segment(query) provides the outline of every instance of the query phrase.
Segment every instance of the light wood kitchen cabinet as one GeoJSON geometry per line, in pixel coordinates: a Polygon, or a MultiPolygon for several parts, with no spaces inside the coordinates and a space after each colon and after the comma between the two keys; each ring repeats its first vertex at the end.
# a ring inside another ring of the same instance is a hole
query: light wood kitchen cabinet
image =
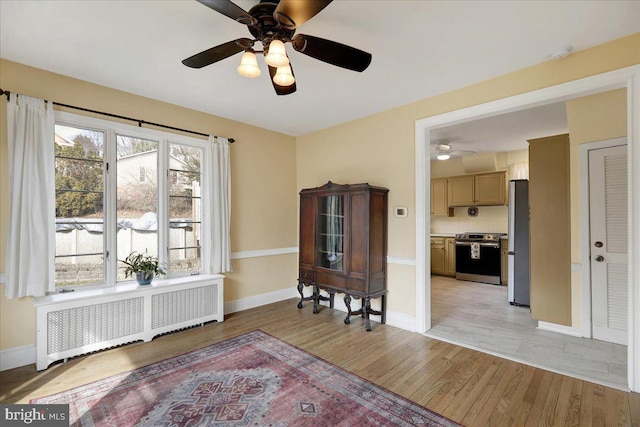
{"type": "Polygon", "coordinates": [[[445,247],[444,238],[440,237],[431,237],[431,273],[437,275],[445,275],[445,247]]]}
{"type": "Polygon", "coordinates": [[[455,239],[447,237],[431,237],[431,273],[435,275],[451,276],[455,278],[455,239]]]}
{"type": "Polygon", "coordinates": [[[448,178],[447,186],[448,188],[448,200],[449,206],[470,206],[474,205],[474,182],[475,180],[473,175],[467,175],[469,176],[464,176],[448,178]]]}
{"type": "Polygon", "coordinates": [[[501,283],[503,285],[507,285],[508,281],[508,239],[501,239],[501,283]]]}
{"type": "Polygon", "coordinates": [[[529,140],[529,169],[530,245],[530,302],[532,317],[538,320],[563,325],[571,325],[571,308],[570,199],[570,151],[569,134],[529,140]]]}
{"type": "Polygon", "coordinates": [[[459,206],[478,206],[505,205],[507,202],[506,193],[506,171],[461,176],[448,178],[447,186],[448,194],[448,202],[450,207],[459,206]]]}
{"type": "Polygon", "coordinates": [[[447,276],[451,276],[455,277],[456,273],[456,253],[455,238],[445,238],[445,273],[447,276]]]}
{"type": "Polygon", "coordinates": [[[475,201],[477,205],[506,205],[506,192],[507,188],[506,177],[506,172],[497,172],[495,173],[491,173],[475,175],[475,185],[474,189],[475,201]]]}
{"type": "Polygon", "coordinates": [[[447,179],[445,178],[431,180],[431,216],[453,216],[453,209],[449,207],[447,189],[447,179]]]}

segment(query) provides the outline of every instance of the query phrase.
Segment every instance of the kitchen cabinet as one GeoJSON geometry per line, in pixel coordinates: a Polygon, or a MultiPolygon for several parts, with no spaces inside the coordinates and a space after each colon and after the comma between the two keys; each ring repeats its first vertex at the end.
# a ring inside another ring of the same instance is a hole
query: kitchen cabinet
{"type": "Polygon", "coordinates": [[[431,274],[455,277],[455,239],[447,237],[431,237],[431,274]]]}
{"type": "Polygon", "coordinates": [[[530,300],[531,312],[534,319],[557,324],[570,326],[572,321],[571,287],[570,192],[570,142],[568,134],[529,140],[529,198],[530,220],[530,300]]]}
{"type": "Polygon", "coordinates": [[[431,273],[437,275],[445,275],[445,245],[444,238],[440,237],[431,237],[431,273]]]}
{"type": "Polygon", "coordinates": [[[455,277],[456,273],[456,253],[455,238],[445,238],[445,275],[455,277]]]}
{"type": "Polygon", "coordinates": [[[388,189],[364,184],[340,185],[329,182],[322,187],[305,189],[300,192],[300,217],[299,268],[298,291],[300,295],[299,309],[304,301],[313,300],[313,312],[317,314],[319,301],[328,300],[332,309],[334,293],[343,293],[346,307],[348,311],[344,323],[349,325],[351,316],[362,315],[366,321],[366,330],[371,331],[369,314],[381,315],[381,323],[385,324],[386,316],[387,223],[387,199],[388,189]],[[362,300],[362,308],[352,312],[350,304],[352,297],[362,300]],[[381,310],[371,309],[371,298],[381,298],[381,310]],[[303,292],[304,286],[311,286],[313,290],[311,296],[304,297],[303,292]],[[320,290],[326,291],[330,296],[320,295],[320,290]]]}
{"type": "Polygon", "coordinates": [[[449,207],[447,189],[447,178],[431,179],[431,216],[453,216],[453,209],[449,207]]]}
{"type": "Polygon", "coordinates": [[[447,180],[448,203],[450,207],[463,206],[479,206],[504,205],[507,203],[506,190],[506,171],[451,177],[447,180]]]}
{"type": "Polygon", "coordinates": [[[508,279],[508,239],[501,239],[501,283],[503,285],[507,285],[508,279]]]}

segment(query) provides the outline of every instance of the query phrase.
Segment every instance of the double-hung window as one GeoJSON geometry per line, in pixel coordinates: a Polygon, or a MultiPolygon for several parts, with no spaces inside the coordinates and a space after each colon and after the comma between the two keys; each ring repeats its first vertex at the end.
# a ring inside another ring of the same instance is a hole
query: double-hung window
{"type": "Polygon", "coordinates": [[[56,111],[55,138],[56,243],[55,258],[55,289],[101,286],[111,286],[126,280],[121,261],[132,251],[157,256],[170,277],[208,272],[207,254],[203,253],[210,238],[208,223],[211,202],[208,196],[207,183],[202,180],[204,169],[208,167],[211,147],[207,141],[189,137],[56,111]]]}

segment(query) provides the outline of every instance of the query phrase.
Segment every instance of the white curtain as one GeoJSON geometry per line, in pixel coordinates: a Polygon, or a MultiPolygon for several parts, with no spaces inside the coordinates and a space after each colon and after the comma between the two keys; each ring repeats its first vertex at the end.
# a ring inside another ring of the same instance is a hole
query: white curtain
{"type": "Polygon", "coordinates": [[[223,273],[232,271],[231,258],[230,231],[231,203],[231,187],[229,142],[227,138],[209,136],[209,140],[212,146],[209,179],[212,208],[211,229],[211,263],[212,273],[223,273]]]}
{"type": "Polygon", "coordinates": [[[5,262],[6,279],[5,294],[7,298],[18,298],[28,296],[43,296],[54,279],[55,231],[55,177],[54,154],[54,115],[52,104],[39,99],[22,95],[13,96],[7,107],[8,162],[10,189],[10,208],[8,234],[5,262]]]}

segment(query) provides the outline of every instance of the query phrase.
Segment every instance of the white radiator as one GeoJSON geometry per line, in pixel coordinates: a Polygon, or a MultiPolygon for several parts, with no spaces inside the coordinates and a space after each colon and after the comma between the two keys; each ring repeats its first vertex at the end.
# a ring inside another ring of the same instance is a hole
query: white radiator
{"type": "Polygon", "coordinates": [[[149,341],[160,334],[215,320],[220,322],[224,321],[223,304],[223,275],[203,275],[202,276],[168,280],[157,280],[147,287],[134,284],[120,285],[116,287],[96,290],[84,290],[77,293],[64,293],[38,298],[35,303],[37,316],[36,370],[43,370],[55,361],[139,340],[149,341]]]}

